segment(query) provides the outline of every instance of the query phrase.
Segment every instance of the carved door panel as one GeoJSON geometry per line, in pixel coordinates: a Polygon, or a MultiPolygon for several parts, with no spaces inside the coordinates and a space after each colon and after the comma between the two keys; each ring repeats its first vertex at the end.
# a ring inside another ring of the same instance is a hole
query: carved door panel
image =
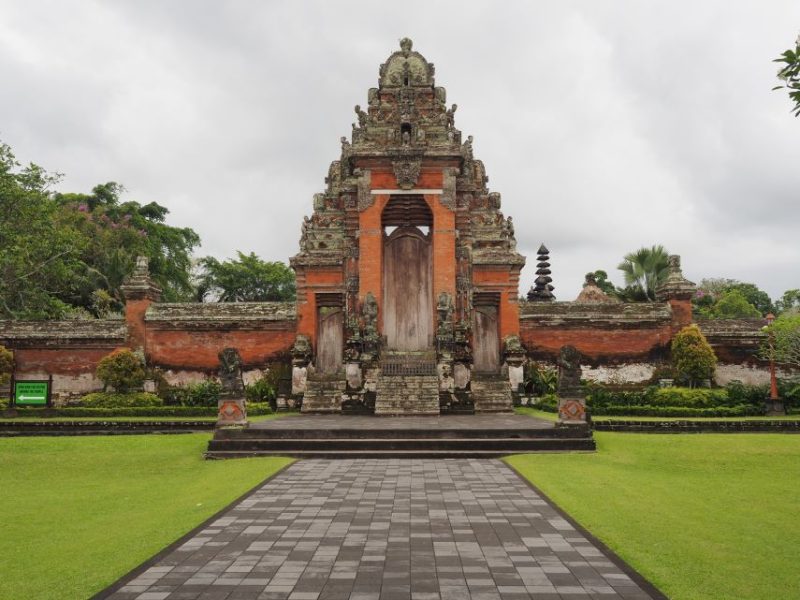
{"type": "Polygon", "coordinates": [[[477,372],[498,372],[500,364],[498,318],[498,309],[494,306],[476,306],[474,314],[474,367],[477,372]]]}
{"type": "Polygon", "coordinates": [[[430,236],[422,233],[418,228],[406,226],[397,228],[391,235],[386,238],[384,250],[384,266],[383,329],[389,349],[410,351],[427,349],[433,346],[433,307],[431,249],[430,236]]]}
{"type": "Polygon", "coordinates": [[[340,370],[342,366],[344,313],[342,307],[319,307],[318,312],[318,335],[316,367],[321,373],[334,373],[340,370]]]}

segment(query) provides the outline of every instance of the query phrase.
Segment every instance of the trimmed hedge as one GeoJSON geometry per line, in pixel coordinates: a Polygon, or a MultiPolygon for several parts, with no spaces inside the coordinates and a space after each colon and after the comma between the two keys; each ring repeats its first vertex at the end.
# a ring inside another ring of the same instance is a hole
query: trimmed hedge
{"type": "MultiPolygon", "coordinates": [[[[167,416],[184,417],[214,417],[218,414],[216,407],[155,406],[148,407],[105,408],[68,407],[51,409],[33,408],[17,408],[18,415],[22,417],[43,417],[44,412],[49,417],[163,417],[167,416]]],[[[268,403],[247,403],[247,412],[249,416],[255,416],[272,414],[272,409],[268,403]]]]}
{"type": "Polygon", "coordinates": [[[162,399],[153,394],[144,392],[124,393],[96,392],[83,396],[77,406],[81,408],[109,408],[148,407],[159,407],[163,405],[162,399]]]}
{"type": "Polygon", "coordinates": [[[759,416],[764,414],[764,408],[742,404],[733,406],[709,407],[646,405],[633,406],[627,405],[607,405],[601,408],[591,409],[591,414],[597,416],[643,416],[666,417],[726,417],[759,416]]]}

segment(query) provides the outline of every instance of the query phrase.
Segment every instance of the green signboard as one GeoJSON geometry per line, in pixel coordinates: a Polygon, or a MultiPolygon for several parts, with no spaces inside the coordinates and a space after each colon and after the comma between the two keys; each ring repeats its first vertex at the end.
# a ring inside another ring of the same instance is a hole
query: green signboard
{"type": "Polygon", "coordinates": [[[14,389],[14,403],[19,406],[43,406],[47,405],[49,381],[16,381],[14,389]]]}

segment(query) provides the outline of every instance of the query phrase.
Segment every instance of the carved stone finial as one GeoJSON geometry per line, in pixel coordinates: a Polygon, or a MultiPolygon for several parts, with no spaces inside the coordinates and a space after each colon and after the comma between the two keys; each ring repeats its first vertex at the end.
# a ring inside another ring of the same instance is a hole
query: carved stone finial
{"type": "Polygon", "coordinates": [[[665,301],[671,299],[682,299],[691,298],[696,290],[696,285],[692,282],[684,278],[681,268],[680,255],[670,255],[668,259],[668,274],[666,278],[656,289],[656,298],[660,301],[665,301]]]}
{"type": "Polygon", "coordinates": [[[135,261],[134,268],[130,275],[124,281],[121,290],[126,300],[149,299],[155,301],[159,301],[162,290],[151,278],[149,270],[149,259],[145,256],[137,256],[135,261]]]}
{"type": "Polygon", "coordinates": [[[412,39],[405,37],[400,40],[399,44],[402,52],[403,52],[404,56],[408,56],[412,50],[413,44],[412,39]]]}

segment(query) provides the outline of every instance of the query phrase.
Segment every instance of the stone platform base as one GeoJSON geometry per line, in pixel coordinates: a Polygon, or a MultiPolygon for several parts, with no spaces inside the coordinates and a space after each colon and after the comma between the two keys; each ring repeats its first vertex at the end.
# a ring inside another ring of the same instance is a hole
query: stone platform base
{"type": "Polygon", "coordinates": [[[272,455],[331,458],[417,458],[422,457],[455,458],[495,457],[518,453],[540,452],[595,451],[595,443],[588,425],[561,427],[551,422],[520,415],[490,415],[411,417],[300,415],[256,423],[246,430],[218,429],[208,447],[206,458],[229,458],[272,455]]]}

